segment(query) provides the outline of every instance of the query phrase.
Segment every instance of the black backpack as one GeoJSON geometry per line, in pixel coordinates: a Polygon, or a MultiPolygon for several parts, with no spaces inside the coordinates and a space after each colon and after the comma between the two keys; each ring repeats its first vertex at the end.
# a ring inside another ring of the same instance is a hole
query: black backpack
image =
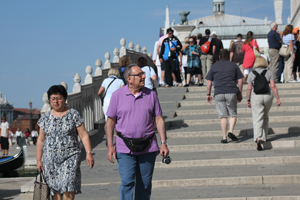
{"type": "Polygon", "coordinates": [[[255,76],[253,87],[255,95],[256,94],[265,94],[269,92],[269,83],[266,78],[265,75],[267,72],[267,70],[265,70],[260,74],[258,74],[255,70],[251,72],[253,72],[253,73],[256,77],[255,76]]]}

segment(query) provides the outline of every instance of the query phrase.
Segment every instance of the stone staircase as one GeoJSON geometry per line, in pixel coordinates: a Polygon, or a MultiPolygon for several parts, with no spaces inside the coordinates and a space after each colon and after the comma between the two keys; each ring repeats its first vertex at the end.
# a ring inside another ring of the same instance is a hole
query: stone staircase
{"type": "MultiPolygon", "coordinates": [[[[168,165],[161,163],[161,156],[157,156],[153,179],[152,200],[164,199],[175,200],[179,199],[186,200],[277,200],[300,200],[300,107],[300,84],[277,84],[282,104],[278,109],[274,102],[270,112],[270,124],[268,142],[263,145],[265,150],[258,152],[253,140],[252,119],[251,110],[246,105],[246,89],[244,85],[243,101],[238,104],[238,119],[234,133],[239,138],[239,142],[230,142],[226,144],[221,144],[222,134],[214,103],[210,104],[206,103],[206,87],[172,88],[158,88],[158,94],[166,123],[168,141],[172,163],[168,165]]],[[[95,161],[95,168],[90,170],[84,159],[81,166],[82,176],[82,194],[76,195],[76,199],[89,200],[93,199],[110,200],[117,200],[120,181],[117,163],[111,165],[106,156],[105,135],[101,131],[92,137],[92,142],[95,161]]]]}

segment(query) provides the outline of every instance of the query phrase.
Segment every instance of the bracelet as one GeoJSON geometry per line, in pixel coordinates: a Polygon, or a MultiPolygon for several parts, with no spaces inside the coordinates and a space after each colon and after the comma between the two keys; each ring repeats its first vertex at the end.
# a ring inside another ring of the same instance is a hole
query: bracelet
{"type": "Polygon", "coordinates": [[[85,153],[89,153],[92,154],[92,151],[88,151],[85,153]]]}

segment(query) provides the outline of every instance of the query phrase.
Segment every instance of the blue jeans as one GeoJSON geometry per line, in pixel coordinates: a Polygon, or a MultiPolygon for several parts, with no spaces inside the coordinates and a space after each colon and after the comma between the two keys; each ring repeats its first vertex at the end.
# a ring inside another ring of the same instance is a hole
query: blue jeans
{"type": "Polygon", "coordinates": [[[155,161],[157,152],[148,153],[139,155],[134,155],[121,153],[117,153],[118,166],[121,179],[121,185],[119,191],[120,200],[133,200],[133,191],[135,185],[135,200],[150,200],[151,195],[152,183],[152,177],[154,169],[155,161]]]}
{"type": "Polygon", "coordinates": [[[282,56],[280,56],[279,64],[277,74],[277,79],[279,83],[281,79],[281,74],[283,73],[284,67],[284,57],[282,56]]]}

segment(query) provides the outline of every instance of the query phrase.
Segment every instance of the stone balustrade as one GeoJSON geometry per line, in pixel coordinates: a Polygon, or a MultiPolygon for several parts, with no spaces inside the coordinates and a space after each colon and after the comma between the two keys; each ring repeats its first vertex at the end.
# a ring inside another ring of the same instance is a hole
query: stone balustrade
{"type": "MultiPolygon", "coordinates": [[[[76,73],[73,79],[74,80],[74,84],[72,89],[72,93],[69,93],[67,102],[68,106],[77,110],[81,115],[84,119],[85,126],[87,131],[94,130],[95,124],[104,123],[104,115],[102,109],[101,100],[98,95],[98,91],[101,86],[102,82],[107,76],[108,72],[111,67],[119,67],[119,58],[125,55],[129,56],[132,63],[136,63],[137,59],[142,56],[146,58],[150,66],[156,69],[152,61],[151,53],[147,53],[147,47],[140,48],[142,47],[138,44],[137,44],[134,51],[134,45],[131,41],[128,45],[128,49],[125,48],[126,41],[123,37],[120,41],[121,49],[115,48],[113,52],[114,57],[112,63],[110,62],[111,56],[109,52],[105,52],[105,63],[102,69],[102,61],[99,59],[96,60],[95,65],[96,67],[94,75],[92,75],[93,69],[90,65],[85,68],[86,76],[83,83],[81,83],[82,78],[80,77],[79,73],[76,73]]],[[[44,104],[41,110],[41,114],[43,114],[51,109],[51,106],[46,93],[44,92],[43,99],[44,104]]],[[[60,84],[62,85],[68,90],[68,86],[64,81],[60,84]]]]}

